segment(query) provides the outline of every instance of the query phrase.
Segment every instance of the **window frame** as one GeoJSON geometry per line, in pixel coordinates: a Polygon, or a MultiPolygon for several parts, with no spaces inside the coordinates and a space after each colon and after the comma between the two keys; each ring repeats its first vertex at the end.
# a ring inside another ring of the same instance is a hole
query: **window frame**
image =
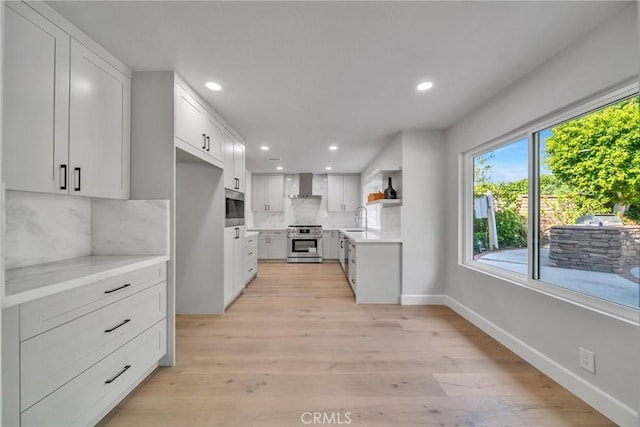
{"type": "Polygon", "coordinates": [[[458,265],[561,300],[568,303],[635,325],[640,325],[640,309],[626,306],[541,281],[539,267],[539,195],[540,166],[539,161],[539,141],[538,136],[540,132],[556,125],[579,117],[634,96],[639,96],[639,82],[633,82],[562,109],[557,110],[520,128],[460,153],[459,160],[459,175],[462,179],[459,183],[459,218],[458,265]],[[528,263],[526,276],[508,270],[478,262],[473,259],[473,219],[474,157],[478,156],[517,141],[526,137],[528,141],[528,186],[527,255],[528,263]]]}

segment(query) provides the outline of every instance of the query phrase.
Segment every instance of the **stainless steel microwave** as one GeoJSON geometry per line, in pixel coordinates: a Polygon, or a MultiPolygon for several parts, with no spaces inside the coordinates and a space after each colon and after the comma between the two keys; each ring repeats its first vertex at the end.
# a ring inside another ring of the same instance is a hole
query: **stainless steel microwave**
{"type": "Polygon", "coordinates": [[[236,191],[225,189],[225,227],[229,227],[243,225],[245,224],[244,209],[244,194],[236,191]]]}

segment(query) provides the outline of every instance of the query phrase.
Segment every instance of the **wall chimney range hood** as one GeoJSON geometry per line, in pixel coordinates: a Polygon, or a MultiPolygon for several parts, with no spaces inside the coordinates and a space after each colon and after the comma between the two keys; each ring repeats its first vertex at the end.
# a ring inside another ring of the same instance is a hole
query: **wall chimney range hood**
{"type": "Polygon", "coordinates": [[[295,199],[321,199],[321,195],[312,195],[313,183],[313,173],[299,173],[299,186],[298,184],[299,191],[298,195],[291,194],[288,198],[295,199]]]}

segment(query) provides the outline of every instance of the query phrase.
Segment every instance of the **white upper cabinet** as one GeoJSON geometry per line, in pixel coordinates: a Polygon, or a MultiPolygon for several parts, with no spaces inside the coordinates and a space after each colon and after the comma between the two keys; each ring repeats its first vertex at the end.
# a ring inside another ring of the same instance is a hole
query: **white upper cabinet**
{"type": "Polygon", "coordinates": [[[7,2],[5,9],[5,27],[4,88],[3,171],[7,189],[53,193],[69,193],[66,184],[68,164],[69,72],[69,46],[70,36],[22,2],[7,2]]]}
{"type": "Polygon", "coordinates": [[[284,175],[280,174],[281,175],[253,175],[252,180],[252,211],[284,211],[284,175]]]}
{"type": "Polygon", "coordinates": [[[118,199],[129,199],[130,104],[131,80],[107,62],[72,38],[71,43],[70,79],[70,106],[69,121],[70,125],[69,150],[70,178],[71,194],[95,197],[104,197],[118,199]]]}
{"type": "Polygon", "coordinates": [[[180,140],[195,149],[195,154],[204,159],[212,158],[221,162],[223,161],[222,148],[222,127],[214,117],[208,112],[200,101],[193,96],[179,84],[176,87],[176,104],[175,127],[175,134],[178,144],[180,140]]]}
{"type": "Polygon", "coordinates": [[[126,68],[120,64],[114,65],[95,53],[28,5],[21,2],[6,2],[5,56],[3,156],[4,160],[4,177],[7,189],[125,199],[129,198],[130,94],[130,78],[118,69],[126,68]]]}
{"type": "Polygon", "coordinates": [[[223,129],[224,153],[224,161],[225,165],[224,172],[224,182],[225,188],[244,193],[245,191],[245,146],[237,140],[227,131],[223,129]]]}
{"type": "Polygon", "coordinates": [[[327,211],[355,211],[359,204],[359,179],[358,175],[328,175],[327,186],[327,211]]]}

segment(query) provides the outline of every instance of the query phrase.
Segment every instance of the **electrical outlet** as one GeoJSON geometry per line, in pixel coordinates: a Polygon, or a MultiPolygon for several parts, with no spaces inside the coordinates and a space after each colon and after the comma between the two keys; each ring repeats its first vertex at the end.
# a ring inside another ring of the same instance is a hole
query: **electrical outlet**
{"type": "Polygon", "coordinates": [[[580,357],[579,362],[581,367],[586,370],[594,374],[595,374],[595,357],[594,353],[590,351],[580,347],[580,357]]]}

